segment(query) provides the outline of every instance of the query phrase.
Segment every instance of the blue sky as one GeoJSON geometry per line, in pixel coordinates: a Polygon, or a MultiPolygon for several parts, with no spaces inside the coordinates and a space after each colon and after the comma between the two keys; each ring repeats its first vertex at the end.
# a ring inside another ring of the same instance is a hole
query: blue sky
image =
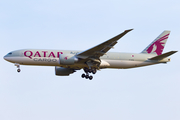
{"type": "Polygon", "coordinates": [[[88,1],[78,0],[74,1],[70,0],[64,1],[53,0],[49,1],[45,0],[33,0],[29,1],[19,0],[8,0],[4,1],[0,1],[0,38],[1,42],[0,47],[0,63],[1,67],[0,92],[0,120],[37,120],[41,119],[46,120],[57,120],[61,119],[66,120],[97,120],[101,119],[106,120],[112,119],[117,120],[121,119],[126,120],[157,120],[161,119],[166,120],[180,120],[180,89],[179,65],[180,58],[178,52],[171,57],[172,61],[167,64],[162,64],[139,68],[125,70],[121,69],[117,70],[111,69],[102,70],[97,73],[92,81],[86,80],[80,77],[83,71],[81,70],[67,77],[61,77],[55,76],[54,67],[30,66],[21,66],[22,73],[16,73],[16,67],[11,63],[9,63],[3,59],[4,55],[11,51],[19,49],[31,48],[36,49],[85,50],[113,37],[127,29],[135,28],[118,42],[112,52],[132,52],[139,53],[164,30],[170,30],[171,33],[164,50],[166,52],[173,50],[179,50],[180,38],[180,6],[180,1],[176,0],[172,1],[164,0],[153,0],[149,1],[139,0],[134,1],[130,0],[125,1],[113,0],[94,0],[88,1]]]}

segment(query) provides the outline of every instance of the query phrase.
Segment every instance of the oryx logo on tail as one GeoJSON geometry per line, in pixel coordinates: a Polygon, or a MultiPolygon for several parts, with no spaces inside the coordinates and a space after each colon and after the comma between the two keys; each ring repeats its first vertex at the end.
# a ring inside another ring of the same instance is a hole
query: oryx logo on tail
{"type": "Polygon", "coordinates": [[[142,51],[142,53],[154,54],[161,55],[165,46],[167,40],[169,35],[170,35],[170,31],[165,31],[157,37],[151,44],[142,51]]]}
{"type": "Polygon", "coordinates": [[[169,34],[166,35],[160,38],[155,42],[147,49],[147,53],[156,52],[157,56],[158,55],[162,54],[162,52],[164,48],[164,46],[166,41],[164,40],[168,39],[169,34]]]}

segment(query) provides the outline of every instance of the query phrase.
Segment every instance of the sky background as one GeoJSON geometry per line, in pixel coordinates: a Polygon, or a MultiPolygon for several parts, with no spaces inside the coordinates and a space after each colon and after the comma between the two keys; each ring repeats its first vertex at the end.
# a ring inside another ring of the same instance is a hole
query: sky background
{"type": "Polygon", "coordinates": [[[180,0],[128,0],[124,1],[116,0],[91,0],[87,1],[81,0],[69,0],[63,1],[59,0],[33,0],[29,1],[21,0],[0,0],[0,7],[0,71],[1,75],[0,82],[0,120],[92,120],[169,120],[180,120],[180,63],[179,52],[171,56],[171,61],[167,64],[162,64],[125,70],[121,69],[109,69],[98,71],[92,81],[81,78],[82,70],[79,71],[67,77],[63,77],[55,76],[54,67],[32,66],[21,66],[21,73],[17,73],[14,64],[7,62],[3,58],[7,53],[14,50],[30,48],[35,49],[84,50],[88,49],[113,37],[127,29],[134,29],[122,38],[111,52],[130,52],[139,53],[157,37],[161,33],[165,30],[170,30],[171,33],[164,50],[166,52],[173,50],[180,50],[180,0]]]}

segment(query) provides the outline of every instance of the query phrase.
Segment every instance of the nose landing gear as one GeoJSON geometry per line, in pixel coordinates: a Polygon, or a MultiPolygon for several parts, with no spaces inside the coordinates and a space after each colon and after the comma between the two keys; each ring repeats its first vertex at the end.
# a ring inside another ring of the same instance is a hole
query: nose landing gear
{"type": "Polygon", "coordinates": [[[18,63],[15,63],[15,67],[16,65],[18,69],[17,70],[18,73],[21,71],[20,66],[18,63]]]}
{"type": "Polygon", "coordinates": [[[18,69],[17,68],[17,72],[20,72],[22,70],[18,69]]]}
{"type": "Polygon", "coordinates": [[[84,70],[86,74],[82,74],[82,76],[80,77],[85,78],[91,80],[93,79],[93,76],[89,75],[89,73],[95,74],[96,73],[96,69],[92,69],[84,68],[84,70]]]}

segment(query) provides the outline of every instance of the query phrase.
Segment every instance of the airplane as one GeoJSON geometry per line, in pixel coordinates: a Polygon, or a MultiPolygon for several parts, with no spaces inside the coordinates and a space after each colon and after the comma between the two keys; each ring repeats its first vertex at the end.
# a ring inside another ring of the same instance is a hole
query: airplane
{"type": "Polygon", "coordinates": [[[93,76],[89,74],[96,74],[97,70],[108,68],[119,69],[124,69],[133,68],[151,65],[170,62],[170,58],[166,58],[169,56],[177,52],[178,51],[172,51],[165,53],[162,54],[164,48],[167,40],[171,32],[166,30],[163,32],[152,42],[140,53],[127,53],[111,52],[107,52],[111,49],[115,47],[114,46],[118,41],[122,37],[129,32],[133,30],[134,29],[129,29],[114,37],[96,46],[91,48],[84,51],[72,50],[53,50],[31,49],[25,49],[13,51],[4,56],[4,59],[9,62],[14,63],[17,68],[17,72],[20,72],[20,65],[26,65],[49,66],[55,66],[55,74],[58,76],[68,76],[73,73],[79,70],[83,69],[85,73],[82,74],[81,77],[84,78],[91,80],[93,79],[93,76]]]}

